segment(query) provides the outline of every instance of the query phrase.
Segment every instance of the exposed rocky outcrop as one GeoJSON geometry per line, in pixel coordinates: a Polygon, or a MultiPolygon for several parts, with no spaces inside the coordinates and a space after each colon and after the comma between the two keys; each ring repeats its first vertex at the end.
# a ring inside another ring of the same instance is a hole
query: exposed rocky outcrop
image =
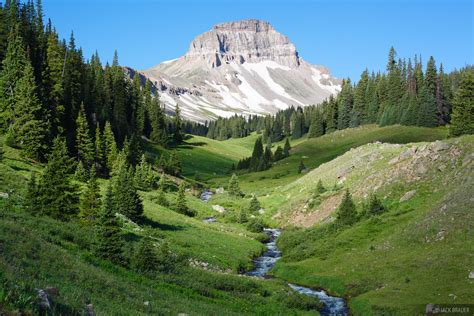
{"type": "Polygon", "coordinates": [[[215,25],[211,30],[196,37],[191,43],[185,59],[204,58],[210,67],[218,67],[227,62],[232,62],[240,64],[247,62],[253,63],[268,60],[274,61],[283,66],[292,68],[296,68],[300,65],[296,47],[291,43],[287,37],[277,32],[268,22],[259,20],[252,19],[225,23],[215,25]]]}

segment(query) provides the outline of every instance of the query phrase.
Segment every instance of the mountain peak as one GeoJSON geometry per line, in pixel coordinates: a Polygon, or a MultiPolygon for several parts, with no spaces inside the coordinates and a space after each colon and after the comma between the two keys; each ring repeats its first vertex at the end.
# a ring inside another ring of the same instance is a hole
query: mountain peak
{"type": "Polygon", "coordinates": [[[228,117],[236,114],[249,115],[274,114],[278,111],[293,106],[302,106],[319,103],[332,94],[337,94],[340,89],[341,81],[331,76],[327,68],[310,64],[300,58],[295,46],[286,36],[276,31],[269,22],[256,19],[249,19],[216,24],[210,30],[195,37],[191,43],[188,52],[183,56],[176,59],[164,62],[150,69],[141,72],[143,76],[151,80],[163,103],[170,111],[179,103],[183,116],[189,119],[203,122],[210,119],[215,119],[219,116],[228,117]]]}
{"type": "Polygon", "coordinates": [[[215,30],[238,31],[266,32],[270,30],[274,30],[273,26],[269,22],[261,20],[255,19],[247,19],[238,21],[221,23],[214,26],[213,29],[215,30]]]}
{"type": "Polygon", "coordinates": [[[268,22],[255,19],[244,20],[217,24],[209,31],[197,36],[191,43],[186,56],[189,59],[199,58],[204,59],[211,68],[218,67],[225,63],[234,62],[241,64],[248,62],[273,61],[281,65],[293,68],[298,67],[300,63],[295,46],[290,42],[288,38],[275,30],[268,22]]]}

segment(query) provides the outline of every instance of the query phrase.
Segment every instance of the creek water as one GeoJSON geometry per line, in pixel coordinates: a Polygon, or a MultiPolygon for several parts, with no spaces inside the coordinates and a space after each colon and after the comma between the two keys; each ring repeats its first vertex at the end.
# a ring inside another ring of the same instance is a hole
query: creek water
{"type": "MultiPolygon", "coordinates": [[[[264,278],[269,278],[267,274],[281,257],[281,253],[276,244],[277,238],[281,235],[281,230],[277,229],[266,229],[264,230],[270,237],[270,241],[266,244],[267,250],[259,257],[254,260],[255,266],[253,270],[245,273],[245,275],[264,278]]],[[[298,292],[305,295],[318,298],[323,304],[323,307],[318,310],[321,315],[326,316],[345,316],[349,314],[346,304],[343,298],[328,295],[326,291],[322,290],[316,290],[298,285],[294,284],[288,283],[289,287],[298,292]]],[[[211,199],[213,193],[205,189],[201,194],[200,199],[207,202],[211,199]]]]}
{"type": "MultiPolygon", "coordinates": [[[[281,256],[281,253],[276,244],[277,239],[280,235],[281,231],[278,229],[265,229],[265,231],[270,237],[270,241],[266,244],[267,250],[259,257],[254,260],[255,268],[251,271],[245,273],[245,275],[265,278],[268,277],[267,273],[275,264],[281,256]]],[[[322,290],[317,290],[289,283],[288,285],[294,290],[305,295],[318,298],[323,303],[323,307],[318,310],[321,315],[326,316],[344,316],[348,315],[348,310],[343,298],[328,295],[326,291],[322,290]]]]}

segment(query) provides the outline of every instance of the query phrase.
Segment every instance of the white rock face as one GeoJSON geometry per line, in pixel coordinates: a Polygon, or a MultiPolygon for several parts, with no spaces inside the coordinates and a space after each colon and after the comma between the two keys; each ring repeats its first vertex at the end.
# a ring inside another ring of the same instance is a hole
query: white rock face
{"type": "Polygon", "coordinates": [[[202,122],[219,116],[229,117],[235,114],[251,115],[256,114],[262,115],[275,113],[279,110],[294,106],[302,106],[319,103],[330,95],[335,94],[340,90],[340,80],[333,78],[325,67],[311,65],[299,57],[295,47],[287,37],[277,32],[268,22],[257,20],[245,20],[215,25],[211,30],[198,36],[191,42],[188,52],[180,58],[162,63],[140,73],[152,81],[167,109],[171,112],[178,102],[185,118],[202,122]]]}

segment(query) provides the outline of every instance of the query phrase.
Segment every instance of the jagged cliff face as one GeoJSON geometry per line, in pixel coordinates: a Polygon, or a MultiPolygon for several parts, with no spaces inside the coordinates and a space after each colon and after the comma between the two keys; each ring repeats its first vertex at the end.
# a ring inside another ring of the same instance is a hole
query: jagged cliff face
{"type": "Polygon", "coordinates": [[[309,64],[299,57],[295,47],[286,36],[279,33],[267,22],[256,20],[244,20],[240,21],[218,24],[209,31],[198,36],[191,42],[188,52],[180,58],[162,63],[139,73],[152,81],[167,109],[172,110],[179,102],[183,115],[188,119],[202,121],[216,118],[220,116],[227,117],[237,114],[271,114],[291,106],[302,106],[319,103],[330,95],[335,94],[340,90],[340,81],[332,77],[326,68],[309,64]]]}
{"type": "Polygon", "coordinates": [[[234,62],[240,64],[247,62],[254,63],[269,60],[273,61],[283,66],[294,68],[299,67],[299,61],[297,52],[295,46],[291,43],[287,37],[279,33],[267,22],[256,20],[246,20],[242,21],[219,24],[213,27],[213,29],[196,37],[192,42],[184,59],[203,58],[210,67],[218,67],[227,62],[234,62]]]}

